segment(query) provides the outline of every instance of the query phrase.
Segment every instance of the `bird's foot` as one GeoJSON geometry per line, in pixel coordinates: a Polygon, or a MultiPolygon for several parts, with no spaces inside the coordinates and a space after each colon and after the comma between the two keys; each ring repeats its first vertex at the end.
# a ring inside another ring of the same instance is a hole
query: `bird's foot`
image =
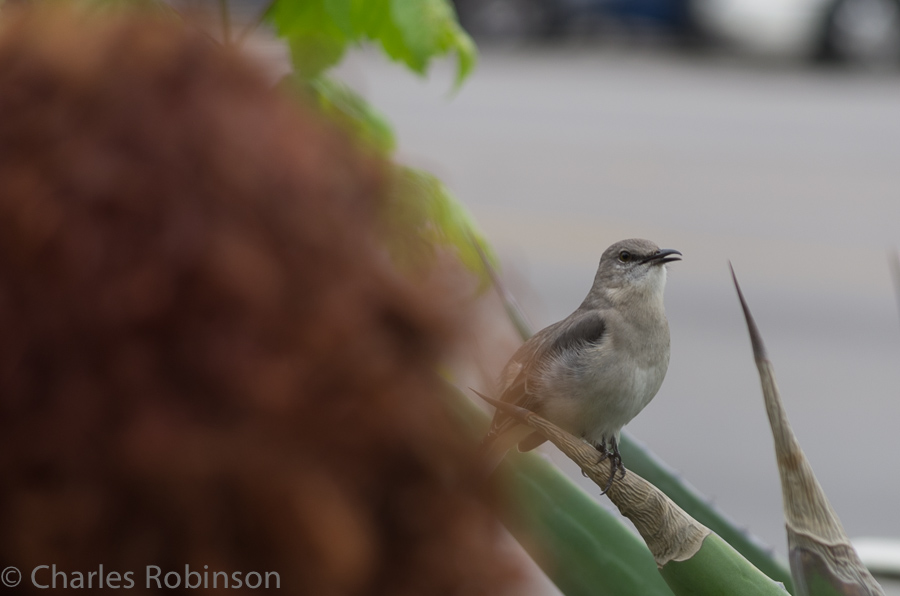
{"type": "Polygon", "coordinates": [[[601,442],[593,445],[598,452],[599,456],[596,462],[598,464],[604,461],[609,458],[611,454],[607,449],[605,443],[601,442]]]}
{"type": "Polygon", "coordinates": [[[613,468],[612,475],[615,475],[616,472],[620,473],[620,480],[625,478],[626,470],[622,462],[621,457],[617,451],[613,456],[613,468]]]}
{"type": "Polygon", "coordinates": [[[608,492],[616,478],[617,474],[620,474],[619,480],[624,479],[626,471],[619,452],[617,444],[613,441],[612,446],[612,453],[607,452],[603,459],[609,458],[610,462],[610,473],[608,481],[600,494],[604,495],[608,492]]]}

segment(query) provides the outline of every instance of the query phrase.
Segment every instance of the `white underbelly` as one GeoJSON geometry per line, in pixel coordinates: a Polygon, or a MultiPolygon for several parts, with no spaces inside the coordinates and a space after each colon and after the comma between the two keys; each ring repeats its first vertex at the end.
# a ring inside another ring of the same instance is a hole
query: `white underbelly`
{"type": "Polygon", "coordinates": [[[635,367],[618,375],[587,374],[577,380],[570,377],[564,381],[560,379],[553,392],[557,397],[544,400],[542,409],[545,417],[572,433],[593,442],[608,440],[617,434],[619,430],[641,412],[656,394],[662,383],[666,370],[665,366],[650,367],[635,367]]]}

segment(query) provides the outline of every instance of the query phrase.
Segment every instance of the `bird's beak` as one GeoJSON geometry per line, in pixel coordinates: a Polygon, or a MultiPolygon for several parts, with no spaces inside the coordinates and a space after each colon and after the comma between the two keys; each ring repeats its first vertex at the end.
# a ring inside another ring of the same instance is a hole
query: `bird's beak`
{"type": "Polygon", "coordinates": [[[682,253],[680,251],[672,249],[660,249],[659,251],[643,260],[646,264],[648,262],[654,265],[661,265],[670,262],[681,260],[682,253]]]}

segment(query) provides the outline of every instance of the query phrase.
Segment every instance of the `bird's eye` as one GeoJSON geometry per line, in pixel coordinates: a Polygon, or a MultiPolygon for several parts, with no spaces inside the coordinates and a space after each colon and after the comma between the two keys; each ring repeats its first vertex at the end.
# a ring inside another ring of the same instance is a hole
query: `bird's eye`
{"type": "Polygon", "coordinates": [[[630,261],[632,257],[631,253],[627,250],[623,250],[618,254],[618,258],[620,262],[626,263],[630,261]]]}

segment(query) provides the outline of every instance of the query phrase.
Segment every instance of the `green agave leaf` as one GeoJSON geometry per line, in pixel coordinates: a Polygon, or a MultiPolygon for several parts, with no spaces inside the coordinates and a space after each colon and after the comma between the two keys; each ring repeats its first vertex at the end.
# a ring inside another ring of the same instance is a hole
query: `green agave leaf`
{"type": "MultiPolygon", "coordinates": [[[[674,596],[659,573],[653,557],[641,540],[616,517],[605,509],[540,454],[532,453],[510,453],[497,470],[500,484],[505,492],[508,506],[501,511],[502,520],[511,533],[566,596],[674,596]]],[[[472,442],[480,441],[488,427],[489,419],[470,399],[449,383],[445,383],[445,397],[448,410],[459,421],[461,429],[472,438],[472,442]]]]}
{"type": "Polygon", "coordinates": [[[487,401],[511,416],[541,433],[579,466],[585,475],[599,486],[608,487],[607,495],[624,516],[628,517],[643,538],[669,588],[678,596],[740,596],[744,595],[787,596],[784,587],[771,579],[755,567],[733,548],[689,515],[656,487],[632,471],[610,483],[610,474],[614,473],[607,461],[600,461],[597,451],[591,446],[536,414],[518,406],[483,397],[487,401]]]}
{"type": "Polygon", "coordinates": [[[743,557],[717,534],[710,534],[705,538],[700,550],[689,559],[682,561],[671,561],[660,569],[661,575],[678,596],[733,596],[748,595],[771,596],[786,596],[787,592],[783,586],[773,581],[743,557]]]}
{"type": "Polygon", "coordinates": [[[510,454],[497,470],[509,496],[510,506],[501,513],[504,524],[563,593],[570,596],[672,596],[672,592],[658,572],[653,557],[641,540],[620,521],[573,482],[551,463],[536,453],[520,454],[510,454]]]}
{"type": "Polygon", "coordinates": [[[682,477],[641,444],[628,434],[623,431],[620,446],[620,451],[629,471],[633,471],[642,476],[652,483],[695,519],[717,534],[740,553],[757,568],[773,579],[783,583],[788,591],[793,593],[793,586],[790,572],[784,563],[777,559],[774,552],[745,530],[736,525],[682,477]]]}

